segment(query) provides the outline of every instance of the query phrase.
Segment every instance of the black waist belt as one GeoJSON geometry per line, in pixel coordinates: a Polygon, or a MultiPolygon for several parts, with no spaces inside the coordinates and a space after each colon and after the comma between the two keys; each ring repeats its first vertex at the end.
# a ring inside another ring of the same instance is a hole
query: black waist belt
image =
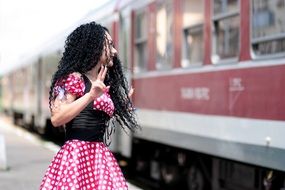
{"type": "Polygon", "coordinates": [[[90,141],[103,142],[103,138],[105,131],[106,125],[102,124],[101,125],[91,126],[93,127],[87,126],[84,127],[80,126],[74,126],[66,128],[66,135],[65,139],[66,141],[71,140],[75,140],[73,139],[84,141],[90,141]]]}

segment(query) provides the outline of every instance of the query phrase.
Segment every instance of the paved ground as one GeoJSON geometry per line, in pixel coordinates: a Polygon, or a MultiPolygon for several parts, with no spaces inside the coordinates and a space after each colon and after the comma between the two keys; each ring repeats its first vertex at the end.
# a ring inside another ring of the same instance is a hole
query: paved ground
{"type": "MultiPolygon", "coordinates": [[[[60,148],[52,143],[46,142],[22,129],[18,127],[12,125],[7,119],[0,116],[0,134],[5,140],[6,155],[8,168],[7,170],[0,170],[0,190],[38,190],[43,176],[52,158],[59,149],[60,148]]],[[[140,189],[130,184],[129,185],[129,189],[132,190],[140,190],[140,189]]],[[[3,150],[0,154],[3,158],[3,150]]]]}

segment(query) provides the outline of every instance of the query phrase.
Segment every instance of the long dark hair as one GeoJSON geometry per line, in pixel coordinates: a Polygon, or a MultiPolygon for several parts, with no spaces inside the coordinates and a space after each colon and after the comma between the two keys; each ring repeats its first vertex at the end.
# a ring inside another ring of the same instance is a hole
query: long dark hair
{"type": "MultiPolygon", "coordinates": [[[[49,94],[49,106],[51,110],[52,102],[56,98],[53,92],[56,82],[65,78],[70,74],[74,72],[78,72],[82,74],[85,74],[93,68],[94,68],[99,61],[103,51],[105,45],[109,45],[106,42],[106,35],[105,33],[109,31],[104,27],[94,22],[89,22],[91,23],[84,24],[75,29],[67,38],[65,44],[65,49],[62,57],[60,61],[58,66],[58,70],[54,74],[51,83],[49,94]]],[[[110,85],[110,95],[113,102],[114,102],[115,110],[113,118],[119,123],[121,127],[127,126],[131,131],[135,131],[135,129],[140,128],[136,120],[135,115],[130,98],[128,97],[129,87],[126,79],[124,75],[122,65],[119,60],[117,56],[113,58],[113,66],[107,70],[108,72],[104,81],[106,85],[110,85]]]]}

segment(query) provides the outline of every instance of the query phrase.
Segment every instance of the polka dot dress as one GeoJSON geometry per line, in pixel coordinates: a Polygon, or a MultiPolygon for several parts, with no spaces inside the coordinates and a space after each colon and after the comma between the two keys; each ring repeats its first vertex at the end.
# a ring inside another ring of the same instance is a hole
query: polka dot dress
{"type": "MultiPolygon", "coordinates": [[[[94,142],[75,140],[66,141],[54,158],[48,168],[40,186],[40,190],[127,190],[128,188],[125,179],[117,162],[113,155],[103,142],[94,142]]],[[[79,97],[84,95],[85,87],[84,79],[77,74],[72,73],[65,79],[57,81],[53,92],[55,96],[60,96],[60,98],[64,98],[65,94],[69,93],[79,97]]],[[[101,110],[107,113],[111,117],[114,111],[114,105],[107,90],[101,96],[94,100],[93,107],[94,110],[101,110]]]]}
{"type": "Polygon", "coordinates": [[[68,75],[66,79],[63,79],[56,82],[53,93],[54,93],[54,97],[55,96],[61,95],[62,91],[63,93],[67,92],[76,96],[77,97],[83,96],[84,94],[85,86],[83,78],[79,76],[81,74],[76,73],[72,73],[68,75]]]}
{"type": "MultiPolygon", "coordinates": [[[[67,78],[56,82],[54,90],[54,96],[59,96],[62,98],[65,94],[67,92],[76,96],[76,97],[80,97],[84,95],[85,86],[84,81],[84,79],[77,74],[71,73],[73,74],[69,74],[67,78]]],[[[110,117],[112,117],[114,112],[114,104],[109,94],[109,90],[106,90],[101,96],[94,100],[93,106],[94,110],[98,110],[106,112],[110,117]]]]}
{"type": "Polygon", "coordinates": [[[69,74],[69,76],[64,83],[65,87],[65,88],[69,93],[74,94],[78,96],[82,96],[84,95],[84,91],[85,87],[83,79],[81,77],[77,77],[77,76],[71,74],[70,76],[69,74]]]}
{"type": "Polygon", "coordinates": [[[106,112],[111,118],[114,112],[114,105],[112,100],[111,99],[109,93],[108,95],[108,91],[105,92],[99,97],[94,101],[93,108],[97,110],[100,110],[106,112]]]}
{"type": "Polygon", "coordinates": [[[101,142],[91,142],[75,140],[70,140],[65,143],[59,152],[55,156],[44,177],[39,190],[126,190],[128,189],[127,185],[120,168],[117,163],[113,155],[105,145],[101,142]]]}

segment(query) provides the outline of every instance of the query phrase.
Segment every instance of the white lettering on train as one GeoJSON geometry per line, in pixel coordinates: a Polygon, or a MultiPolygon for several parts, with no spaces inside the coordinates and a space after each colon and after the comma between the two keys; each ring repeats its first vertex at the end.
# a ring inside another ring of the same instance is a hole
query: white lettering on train
{"type": "Polygon", "coordinates": [[[245,88],[242,82],[242,78],[230,78],[229,81],[229,90],[230,92],[237,91],[244,91],[245,88]]]}
{"type": "Polygon", "coordinates": [[[210,100],[210,89],[206,87],[185,87],[181,88],[181,97],[182,99],[195,100],[210,100]]]}

